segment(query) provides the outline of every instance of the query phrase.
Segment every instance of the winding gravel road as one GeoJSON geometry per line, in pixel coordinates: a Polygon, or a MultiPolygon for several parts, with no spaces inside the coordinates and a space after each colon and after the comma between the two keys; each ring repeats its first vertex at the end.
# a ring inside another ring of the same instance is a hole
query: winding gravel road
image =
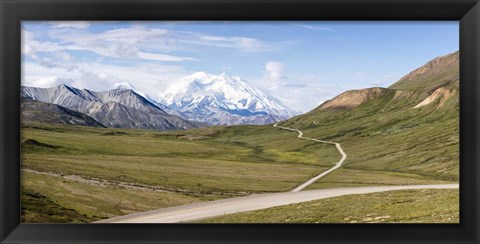
{"type": "Polygon", "coordinates": [[[272,193],[262,194],[256,194],[244,197],[232,198],[206,202],[195,203],[186,205],[155,210],[133,214],[116,217],[96,222],[97,223],[173,223],[193,221],[201,219],[214,217],[229,214],[263,209],[308,201],[335,197],[354,194],[362,194],[380,192],[397,190],[420,189],[449,189],[458,188],[459,184],[440,184],[436,185],[419,185],[387,186],[357,187],[328,189],[310,190],[295,192],[272,193]]]}
{"type": "Polygon", "coordinates": [[[337,149],[340,153],[342,155],[341,159],[337,163],[337,164],[328,170],[323,172],[297,187],[292,190],[291,192],[297,192],[302,190],[316,181],[321,178],[335,170],[341,167],[343,163],[347,157],[347,155],[343,150],[340,143],[330,142],[332,141],[327,141],[311,138],[305,137],[303,136],[303,132],[299,130],[281,126],[278,126],[277,123],[272,126],[279,128],[298,132],[298,136],[297,137],[302,139],[314,141],[322,143],[331,144],[335,145],[337,149]]]}

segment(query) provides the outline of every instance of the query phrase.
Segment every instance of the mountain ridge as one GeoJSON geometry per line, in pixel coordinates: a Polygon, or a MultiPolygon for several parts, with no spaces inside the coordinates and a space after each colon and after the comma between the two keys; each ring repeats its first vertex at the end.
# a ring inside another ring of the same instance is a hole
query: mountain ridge
{"type": "Polygon", "coordinates": [[[327,109],[352,109],[357,107],[364,103],[376,98],[382,96],[395,91],[391,89],[379,87],[368,88],[355,90],[349,90],[340,94],[334,98],[327,101],[320,105],[318,108],[322,110],[327,109]]]}
{"type": "Polygon", "coordinates": [[[105,126],[91,117],[79,112],[63,107],[59,105],[49,103],[45,103],[38,101],[26,98],[21,98],[21,119],[22,123],[33,123],[42,122],[52,124],[79,125],[84,126],[101,127],[105,127],[105,126]]]}
{"type": "Polygon", "coordinates": [[[401,79],[387,88],[402,90],[423,90],[431,92],[439,87],[455,83],[459,80],[459,51],[458,51],[435,58],[405,75],[401,79]]]}
{"type": "Polygon", "coordinates": [[[39,88],[22,86],[20,96],[41,102],[55,104],[84,114],[90,116],[107,127],[124,128],[149,129],[168,130],[199,128],[199,124],[185,120],[177,116],[169,114],[153,103],[146,98],[129,89],[114,89],[109,91],[99,92],[93,91],[86,89],[79,89],[65,85],[61,85],[51,88],[39,88]]]}

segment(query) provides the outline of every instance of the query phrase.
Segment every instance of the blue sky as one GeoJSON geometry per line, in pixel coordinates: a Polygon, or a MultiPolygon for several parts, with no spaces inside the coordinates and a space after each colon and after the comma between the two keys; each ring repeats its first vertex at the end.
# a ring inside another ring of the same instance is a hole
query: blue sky
{"type": "Polygon", "coordinates": [[[346,90],[378,86],[386,87],[433,58],[459,50],[459,22],[311,22],[154,22],[44,22],[22,22],[23,85],[47,87],[63,84],[95,90],[109,90],[115,83],[127,81],[154,98],[160,96],[167,87],[178,82],[187,75],[200,71],[215,74],[226,72],[232,75],[239,76],[292,109],[303,112],[313,109],[324,101],[346,90]]]}

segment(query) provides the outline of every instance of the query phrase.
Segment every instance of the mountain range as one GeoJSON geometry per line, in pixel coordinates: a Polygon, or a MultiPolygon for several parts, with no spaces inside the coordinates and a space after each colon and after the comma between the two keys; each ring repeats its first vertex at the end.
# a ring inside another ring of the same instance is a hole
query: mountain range
{"type": "Polygon", "coordinates": [[[30,105],[22,107],[25,121],[32,121],[65,124],[92,125],[91,119],[106,127],[166,130],[183,130],[208,125],[263,124],[273,123],[293,116],[294,112],[286,108],[272,98],[250,85],[239,77],[233,77],[225,73],[218,75],[211,75],[201,72],[186,77],[183,83],[173,84],[157,99],[152,98],[126,82],[115,84],[113,89],[109,91],[99,92],[86,89],[80,89],[66,85],[48,88],[21,87],[21,98],[30,105]],[[49,111],[43,116],[31,116],[33,107],[40,111],[49,111]],[[85,115],[72,119],[64,119],[72,116],[71,110],[85,115]],[[57,121],[50,115],[58,112],[57,121]]]}
{"type": "Polygon", "coordinates": [[[285,126],[294,121],[297,127],[306,123],[318,123],[322,121],[321,117],[328,117],[332,111],[347,111],[376,102],[380,103],[383,107],[382,111],[389,110],[408,104],[408,109],[416,110],[435,104],[437,109],[443,106],[452,97],[458,96],[459,74],[459,51],[454,53],[436,58],[406,75],[388,88],[377,87],[347,91],[324,103],[307,113],[294,117],[295,112],[285,107],[275,99],[268,96],[241,78],[224,73],[217,75],[198,72],[186,77],[182,82],[173,84],[158,97],[153,99],[126,82],[115,84],[114,90],[99,92],[62,85],[50,88],[21,87],[21,95],[23,100],[22,113],[24,121],[111,127],[165,130],[182,130],[211,125],[268,124],[285,120],[285,126]],[[33,113],[34,109],[44,113],[33,113]]]}
{"type": "Polygon", "coordinates": [[[281,105],[278,101],[268,96],[239,77],[223,73],[219,75],[212,75],[202,72],[198,72],[187,76],[183,83],[177,84],[173,84],[160,96],[159,101],[178,113],[181,116],[187,119],[213,125],[255,124],[267,124],[279,121],[293,116],[294,112],[281,105]]]}
{"type": "MultiPolygon", "coordinates": [[[[189,129],[199,127],[200,124],[186,120],[174,115],[169,114],[156,105],[134,91],[130,89],[119,88],[104,92],[97,92],[84,89],[79,89],[65,85],[58,85],[60,86],[48,88],[22,87],[21,92],[22,98],[27,101],[32,100],[37,101],[36,106],[37,109],[53,112],[51,104],[57,105],[72,111],[81,113],[97,121],[102,125],[106,127],[166,130],[189,129]],[[43,105],[37,102],[45,103],[43,105]]],[[[22,115],[29,113],[29,106],[22,106],[22,115]]],[[[44,122],[45,118],[37,117],[40,122],[44,122]]],[[[60,120],[56,123],[65,123],[60,120]]],[[[79,124],[72,121],[70,124],[79,124]]]]}

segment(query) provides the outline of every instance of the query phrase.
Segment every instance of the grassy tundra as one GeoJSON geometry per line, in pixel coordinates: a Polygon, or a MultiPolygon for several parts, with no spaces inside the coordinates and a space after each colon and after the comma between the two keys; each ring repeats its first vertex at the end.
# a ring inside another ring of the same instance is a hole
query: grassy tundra
{"type": "Polygon", "coordinates": [[[458,189],[425,189],[421,190],[407,190],[344,196],[301,203],[242,213],[232,214],[214,218],[198,221],[202,223],[459,223],[459,194],[458,189]]]}
{"type": "MultiPolygon", "coordinates": [[[[22,129],[22,177],[24,222],[56,221],[61,222],[87,222],[110,217],[165,207],[255,193],[288,191],[337,162],[340,156],[334,146],[297,139],[295,133],[268,126],[244,126],[203,128],[189,131],[163,132],[120,129],[43,125],[25,125],[22,129]],[[46,207],[37,208],[39,201],[46,207]]],[[[408,169],[404,172],[397,170],[360,168],[348,163],[344,167],[314,184],[309,188],[323,188],[353,186],[444,183],[452,182],[456,179],[445,178],[442,174],[412,173],[408,169]]]]}
{"type": "MultiPolygon", "coordinates": [[[[130,213],[195,202],[266,192],[288,191],[333,166],[341,157],[335,146],[297,138],[297,133],[276,128],[271,125],[211,127],[184,131],[166,132],[28,123],[22,125],[22,216],[24,222],[87,222],[130,213]]],[[[302,130],[305,136],[341,143],[348,157],[342,167],[311,185],[307,189],[378,185],[458,183],[459,164],[459,93],[458,52],[435,59],[407,75],[389,88],[372,88],[346,92],[305,114],[280,122],[280,125],[302,130]]],[[[383,206],[396,222],[415,220],[448,222],[458,220],[458,191],[448,190],[428,190],[385,193],[361,196],[350,196],[321,200],[320,203],[330,203],[331,208],[315,207],[317,203],[302,203],[293,207],[335,212],[343,206],[367,206],[360,215],[374,210],[367,207],[383,206]],[[457,212],[453,217],[431,218],[425,217],[411,218],[409,210],[419,208],[420,204],[428,207],[423,214],[457,212]],[[396,205],[402,199],[413,204],[396,205]],[[401,212],[398,206],[406,206],[401,212]]],[[[258,214],[272,214],[264,220],[278,220],[283,222],[285,213],[290,211],[290,205],[258,214]]],[[[308,212],[308,222],[340,221],[344,216],[321,216],[308,212]]],[[[344,221],[363,221],[360,217],[351,218],[344,221]]],[[[302,215],[305,209],[291,212],[302,215]]]]}

